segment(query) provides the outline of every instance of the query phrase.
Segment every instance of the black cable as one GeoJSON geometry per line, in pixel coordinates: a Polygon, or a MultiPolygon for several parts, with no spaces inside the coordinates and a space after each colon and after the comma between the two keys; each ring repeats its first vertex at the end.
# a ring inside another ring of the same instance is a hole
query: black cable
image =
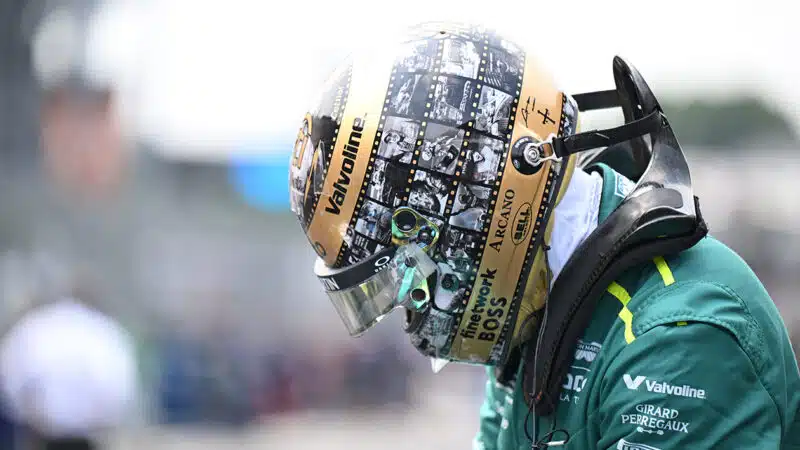
{"type": "MultiPolygon", "coordinates": [[[[524,423],[523,423],[526,436],[533,444],[533,449],[539,448],[539,442],[534,440],[537,436],[538,420],[539,419],[535,414],[535,409],[536,399],[532,399],[524,423]],[[533,415],[532,428],[532,433],[529,433],[527,423],[532,414],[533,415]]],[[[543,256],[545,261],[546,283],[545,299],[544,304],[545,312],[542,316],[542,322],[540,325],[540,331],[545,325],[547,303],[551,287],[551,278],[552,272],[549,265],[548,253],[551,247],[542,239],[543,256]]],[[[537,354],[534,350],[534,365],[537,354]]],[[[531,395],[535,395],[534,391],[531,395]]]]}
{"type": "MultiPolygon", "coordinates": [[[[527,424],[535,407],[533,401],[529,408],[524,421],[523,426],[527,439],[533,443],[534,439],[528,429],[528,425],[527,424]]],[[[531,424],[533,425],[533,434],[535,437],[535,428],[536,428],[535,424],[531,424]]],[[[534,449],[536,445],[538,444],[534,443],[534,449]]]]}
{"type": "MultiPolygon", "coordinates": [[[[541,439],[534,441],[537,432],[539,417],[535,415],[535,408],[536,400],[533,399],[525,419],[524,428],[527,437],[532,443],[532,450],[536,450],[545,448],[556,442],[552,438],[558,433],[563,433],[565,439],[558,441],[558,445],[564,445],[569,442],[570,436],[566,429],[557,429],[557,412],[553,412],[553,418],[551,428],[541,439]],[[532,429],[533,438],[528,431],[527,422],[532,414],[534,417],[532,423],[532,429]]],[[[551,248],[547,244],[543,243],[546,274],[546,281],[547,287],[545,295],[549,297],[549,294],[552,287],[552,272],[549,265],[548,252],[551,248]]],[[[546,309],[547,302],[550,298],[546,298],[544,303],[546,309]]],[[[534,353],[534,362],[537,355],[534,353]]],[[[540,326],[545,327],[544,322],[540,326]]],[[[546,313],[542,318],[546,317],[546,313]]]]}
{"type": "Polygon", "coordinates": [[[541,440],[534,444],[535,445],[531,448],[535,450],[542,448],[551,447],[555,442],[559,446],[565,445],[569,442],[570,436],[566,430],[562,429],[554,429],[543,436],[541,440]],[[552,438],[559,432],[564,434],[564,439],[556,441],[552,438]]]}

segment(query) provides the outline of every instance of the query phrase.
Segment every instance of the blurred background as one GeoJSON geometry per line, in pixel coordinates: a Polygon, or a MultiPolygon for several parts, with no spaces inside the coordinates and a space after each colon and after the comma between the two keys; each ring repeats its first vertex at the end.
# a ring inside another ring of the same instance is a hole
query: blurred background
{"type": "MultiPolygon", "coordinates": [[[[434,377],[429,363],[406,343],[397,317],[360,339],[350,340],[311,272],[314,255],[288,207],[288,161],[296,130],[317,86],[348,52],[378,33],[428,20],[480,21],[527,46],[549,67],[567,92],[612,88],[611,59],[617,53],[634,63],[658,94],[692,164],[693,178],[712,232],[743,256],[763,280],[800,345],[800,194],[800,62],[794,57],[800,34],[782,0],[764,0],[751,10],[719,1],[644,5],[640,2],[424,2],[416,0],[389,3],[343,0],[284,5],[257,0],[2,0],[0,8],[0,330],[6,330],[30,307],[55,296],[77,273],[88,274],[96,303],[136,337],[142,393],[137,415],[112,442],[112,448],[190,449],[221,448],[422,448],[467,448],[475,430],[484,378],[481,368],[450,366],[434,377]]],[[[593,114],[588,125],[609,126],[620,117],[593,114]]]]}

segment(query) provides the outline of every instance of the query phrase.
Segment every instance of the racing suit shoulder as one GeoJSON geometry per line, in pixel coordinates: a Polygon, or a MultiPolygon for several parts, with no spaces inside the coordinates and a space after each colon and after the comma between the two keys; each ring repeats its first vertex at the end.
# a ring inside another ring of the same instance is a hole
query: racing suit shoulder
{"type": "Polygon", "coordinates": [[[764,384],[750,358],[729,332],[710,323],[695,322],[685,325],[659,325],[638,336],[635,341],[623,347],[606,369],[593,394],[598,398],[599,407],[594,416],[597,432],[595,445],[585,447],[604,449],[745,448],[781,449],[785,433],[780,421],[787,411],[781,409],[764,384]]]}
{"type": "MultiPolygon", "coordinates": [[[[631,315],[630,326],[634,341],[616,326],[608,333],[626,344],[609,363],[609,368],[620,366],[629,371],[622,373],[609,369],[611,383],[620,376],[626,382],[621,389],[637,381],[652,383],[647,375],[630,373],[635,361],[640,361],[652,368],[666,364],[655,381],[678,389],[683,389],[677,381],[682,374],[688,390],[703,389],[709,393],[719,391],[726,393],[716,402],[706,399],[708,415],[742,407],[742,399],[759,394],[747,408],[759,411],[759,420],[769,417],[775,428],[775,448],[788,448],[790,442],[799,443],[797,410],[800,406],[800,375],[787,330],[779,312],[763,285],[745,262],[732,250],[712,237],[707,237],[694,247],[675,256],[654,261],[655,270],[646,271],[627,305],[631,315]],[[748,378],[749,384],[736,384],[748,378]]],[[[737,433],[759,430],[757,421],[748,424],[743,417],[737,433]]],[[[771,447],[762,441],[752,445],[761,448],[771,447]]],[[[726,423],[736,422],[733,417],[722,415],[726,423]]]]}
{"type": "MultiPolygon", "coordinates": [[[[498,384],[491,369],[476,448],[518,449],[531,447],[530,433],[537,440],[550,429],[565,429],[571,437],[565,449],[623,449],[662,450],[676,448],[749,448],[800,449],[800,375],[788,334],[780,313],[757,276],[737,254],[710,235],[691,248],[676,255],[654,258],[652,262],[633,268],[611,284],[598,301],[590,323],[574,350],[574,360],[562,387],[556,412],[548,417],[529,416],[519,381],[507,386],[498,384]]],[[[605,165],[596,165],[604,179],[600,210],[601,220],[613,211],[632,187],[632,183],[605,165]]]]}

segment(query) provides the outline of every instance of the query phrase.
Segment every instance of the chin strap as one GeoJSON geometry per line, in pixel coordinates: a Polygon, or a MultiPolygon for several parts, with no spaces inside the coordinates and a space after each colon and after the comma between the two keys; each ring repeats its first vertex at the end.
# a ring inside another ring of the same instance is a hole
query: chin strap
{"type": "Polygon", "coordinates": [[[664,124],[663,114],[657,110],[640,119],[625,124],[618,127],[601,130],[594,130],[563,137],[552,138],[551,144],[554,154],[559,157],[563,157],[588,149],[608,146],[630,140],[637,137],[657,132],[664,124]]]}

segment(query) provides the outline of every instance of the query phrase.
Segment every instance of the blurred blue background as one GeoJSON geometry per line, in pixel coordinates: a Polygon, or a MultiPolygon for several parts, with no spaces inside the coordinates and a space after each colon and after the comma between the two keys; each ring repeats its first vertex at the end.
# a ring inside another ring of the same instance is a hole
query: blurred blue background
{"type": "Polygon", "coordinates": [[[263,149],[268,154],[262,156],[249,154],[257,151],[247,151],[248,155],[242,156],[232,156],[230,162],[230,180],[236,190],[248,204],[254,207],[270,211],[286,211],[289,207],[289,191],[288,186],[289,158],[280,156],[285,153],[286,143],[291,140],[287,138],[282,141],[268,142],[256,147],[263,149]]]}

